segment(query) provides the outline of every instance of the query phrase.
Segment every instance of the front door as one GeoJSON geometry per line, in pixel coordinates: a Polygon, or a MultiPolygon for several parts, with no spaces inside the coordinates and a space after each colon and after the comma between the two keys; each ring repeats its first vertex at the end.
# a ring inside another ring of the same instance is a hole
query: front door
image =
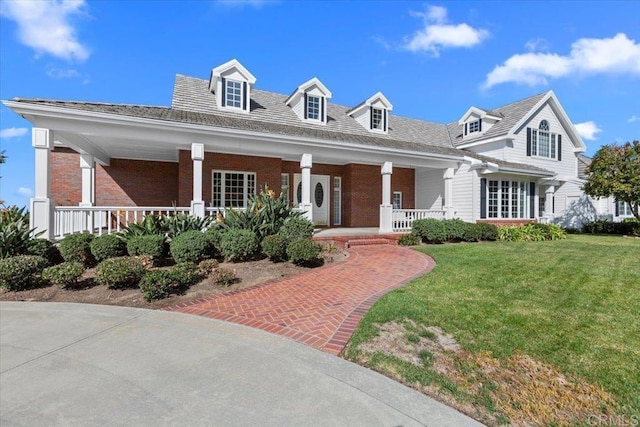
{"type": "MultiPolygon", "coordinates": [[[[329,225],[329,211],[330,177],[323,175],[311,175],[311,198],[313,221],[314,225],[329,225]]],[[[294,195],[297,206],[301,203],[302,191],[301,174],[294,174],[294,187],[296,190],[294,195]]]]}

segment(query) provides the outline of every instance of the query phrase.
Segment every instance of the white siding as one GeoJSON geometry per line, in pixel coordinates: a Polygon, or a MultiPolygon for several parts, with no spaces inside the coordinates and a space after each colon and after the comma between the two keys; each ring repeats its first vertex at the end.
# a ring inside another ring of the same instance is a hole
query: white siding
{"type": "Polygon", "coordinates": [[[439,169],[416,169],[415,174],[415,185],[416,191],[415,195],[416,209],[435,209],[440,210],[443,206],[443,195],[444,189],[443,170],[439,169]]]}
{"type": "Polygon", "coordinates": [[[474,222],[475,218],[473,213],[474,209],[474,205],[479,203],[479,197],[476,196],[474,190],[474,180],[476,175],[474,171],[470,171],[468,165],[464,164],[455,172],[453,180],[453,199],[452,204],[454,208],[454,218],[458,218],[468,222],[474,222]]]}
{"type": "Polygon", "coordinates": [[[573,183],[567,182],[556,188],[554,195],[555,204],[554,215],[554,222],[562,227],[579,228],[585,223],[602,217],[598,214],[597,207],[599,203],[594,203],[594,200],[584,194],[580,188],[580,185],[573,183]]]}
{"type": "MultiPolygon", "coordinates": [[[[480,154],[502,160],[506,160],[505,157],[505,145],[508,143],[505,141],[500,141],[484,144],[478,146],[469,148],[469,150],[475,153],[480,154]]],[[[509,142],[507,146],[508,147],[512,146],[513,144],[509,142]]]]}

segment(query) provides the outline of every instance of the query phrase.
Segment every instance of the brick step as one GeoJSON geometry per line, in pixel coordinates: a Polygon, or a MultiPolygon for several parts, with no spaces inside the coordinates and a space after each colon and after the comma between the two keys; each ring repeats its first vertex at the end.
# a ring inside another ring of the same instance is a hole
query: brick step
{"type": "Polygon", "coordinates": [[[347,248],[355,246],[372,245],[387,245],[391,244],[390,240],[383,238],[364,238],[356,239],[351,239],[346,242],[345,247],[347,248]]]}

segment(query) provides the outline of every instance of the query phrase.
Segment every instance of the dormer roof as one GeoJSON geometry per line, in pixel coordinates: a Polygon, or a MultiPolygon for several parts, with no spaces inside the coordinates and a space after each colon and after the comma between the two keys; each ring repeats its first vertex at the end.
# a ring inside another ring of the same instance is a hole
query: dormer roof
{"type": "Polygon", "coordinates": [[[316,88],[319,94],[329,100],[332,96],[332,93],[328,89],[317,77],[313,77],[313,78],[302,84],[289,96],[285,102],[286,105],[290,106],[296,102],[305,93],[313,91],[316,88]]]}
{"type": "Polygon", "coordinates": [[[233,59],[217,67],[213,68],[211,72],[211,76],[209,84],[209,88],[211,92],[215,92],[217,82],[224,75],[230,75],[234,73],[234,71],[239,74],[242,78],[242,80],[252,85],[256,83],[256,77],[251,74],[237,59],[233,59]]]}
{"type": "Polygon", "coordinates": [[[469,120],[469,118],[473,115],[483,119],[486,118],[490,118],[499,121],[504,117],[500,114],[489,110],[485,110],[477,107],[471,106],[458,122],[459,125],[462,125],[469,120]]]}
{"type": "Polygon", "coordinates": [[[375,104],[381,104],[381,106],[389,111],[393,110],[393,106],[388,100],[381,92],[378,92],[366,100],[356,106],[347,112],[348,115],[352,116],[358,113],[362,110],[371,106],[375,104]]]}

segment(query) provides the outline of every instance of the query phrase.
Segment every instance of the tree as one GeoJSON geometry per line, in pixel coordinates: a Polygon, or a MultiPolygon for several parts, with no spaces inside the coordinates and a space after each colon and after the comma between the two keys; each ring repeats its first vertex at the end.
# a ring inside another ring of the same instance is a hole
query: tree
{"type": "Polygon", "coordinates": [[[617,145],[605,145],[597,151],[586,171],[588,175],[587,182],[583,185],[583,190],[592,197],[606,197],[613,196],[616,200],[627,203],[636,219],[640,220],[639,206],[640,202],[640,142],[636,140],[632,143],[628,142],[621,146],[617,145]]]}

